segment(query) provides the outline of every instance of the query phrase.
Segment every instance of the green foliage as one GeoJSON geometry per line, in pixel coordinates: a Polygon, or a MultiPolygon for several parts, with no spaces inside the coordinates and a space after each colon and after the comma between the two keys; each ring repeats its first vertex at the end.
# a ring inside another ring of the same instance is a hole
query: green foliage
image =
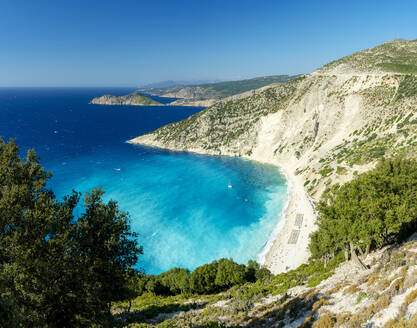
{"type": "Polygon", "coordinates": [[[341,65],[348,66],[351,70],[363,72],[385,71],[404,74],[403,73],[415,74],[417,71],[417,60],[415,54],[417,47],[417,40],[393,40],[373,48],[360,51],[332,62],[324,66],[321,70],[324,71],[331,70],[341,65]]]}
{"type": "Polygon", "coordinates": [[[417,77],[413,75],[405,75],[400,82],[397,93],[396,99],[399,100],[403,98],[405,98],[417,95],[417,77]]]}
{"type": "Polygon", "coordinates": [[[0,293],[0,314],[3,322],[12,327],[16,324],[27,327],[56,327],[105,325],[110,317],[109,309],[111,302],[131,297],[128,287],[130,266],[136,263],[138,255],[141,251],[129,228],[129,216],[118,209],[117,202],[111,201],[106,204],[101,199],[103,192],[99,189],[87,194],[84,201],[84,213],[76,218],[73,213],[79,202],[80,194],[74,192],[60,201],[56,200],[52,191],[45,187],[50,174],[42,168],[34,151],[29,150],[25,162],[21,161],[17,146],[13,140],[6,144],[0,139],[0,293]]]}
{"type": "Polygon", "coordinates": [[[19,312],[19,309],[12,295],[8,289],[8,284],[13,278],[7,279],[3,268],[0,268],[1,275],[0,276],[0,327],[17,328],[22,321],[22,316],[19,312]]]}
{"type": "Polygon", "coordinates": [[[154,293],[156,295],[202,294],[211,294],[226,290],[234,286],[238,286],[248,282],[252,282],[264,280],[271,276],[270,271],[265,268],[261,268],[257,262],[253,261],[249,261],[247,266],[235,263],[232,259],[222,259],[197,267],[191,274],[188,270],[176,268],[170,270],[159,275],[146,275],[138,274],[135,289],[139,295],[146,292],[154,293]]]}
{"type": "Polygon", "coordinates": [[[376,124],[364,130],[363,134],[368,137],[361,140],[355,139],[349,143],[346,141],[333,149],[336,151],[332,156],[327,158],[329,162],[336,159],[338,163],[346,162],[349,166],[365,164],[379,159],[387,155],[391,155],[396,148],[396,140],[399,135],[387,134],[380,137],[375,133],[370,133],[376,129],[376,124]]]}
{"type": "Polygon", "coordinates": [[[149,90],[150,93],[160,95],[171,93],[176,93],[183,89],[188,90],[192,95],[191,99],[196,100],[212,99],[210,98],[218,99],[227,97],[263,87],[275,83],[281,83],[290,81],[297,76],[280,75],[275,76],[267,76],[244,80],[222,82],[205,84],[182,86],[176,86],[165,88],[153,88],[149,90]]]}
{"type": "Polygon", "coordinates": [[[396,63],[381,63],[377,65],[383,69],[383,70],[388,72],[403,73],[413,73],[411,74],[417,73],[417,65],[410,64],[396,63]]]}
{"type": "Polygon", "coordinates": [[[320,173],[322,177],[326,177],[330,175],[334,170],[333,168],[327,166],[325,167],[318,172],[320,173]]]}
{"type": "Polygon", "coordinates": [[[174,320],[166,320],[157,325],[158,328],[175,328],[179,327],[172,321],[174,320]]]}
{"type": "Polygon", "coordinates": [[[319,229],[311,235],[310,249],[314,258],[318,258],[345,250],[351,245],[356,249],[360,248],[363,250],[367,247],[377,247],[392,240],[399,240],[410,229],[415,226],[417,214],[417,162],[410,159],[397,158],[381,160],[375,169],[360,175],[353,180],[340,187],[336,185],[318,205],[319,216],[318,221],[319,229]]]}
{"type": "Polygon", "coordinates": [[[327,266],[324,265],[323,261],[317,260],[312,260],[308,263],[304,264],[293,270],[276,275],[271,275],[265,280],[259,280],[252,284],[246,284],[242,286],[230,289],[232,296],[238,297],[241,299],[253,299],[271,294],[276,295],[286,293],[290,288],[301,285],[306,285],[310,287],[315,287],[321,282],[329,277],[333,274],[334,270],[343,260],[343,254],[339,254],[328,262],[327,266]]]}
{"type": "Polygon", "coordinates": [[[223,324],[218,322],[210,321],[208,322],[204,325],[204,328],[225,328],[227,327],[223,324]]]}
{"type": "MultiPolygon", "coordinates": [[[[234,314],[248,311],[254,303],[258,302],[262,296],[283,294],[280,302],[287,299],[286,293],[290,288],[301,285],[306,285],[313,288],[332,275],[335,269],[343,260],[343,254],[339,254],[328,261],[327,267],[321,260],[312,260],[308,263],[302,265],[296,269],[276,275],[271,275],[268,270],[260,268],[256,262],[250,261],[246,267],[246,277],[252,277],[253,282],[247,282],[242,285],[236,285],[224,292],[212,295],[196,295],[182,294],[174,296],[160,296],[146,292],[132,301],[132,310],[142,315],[136,318],[132,312],[132,320],[141,321],[146,321],[155,317],[160,313],[170,313],[178,311],[186,311],[197,308],[203,308],[201,315],[206,318],[212,320],[218,318],[221,314],[223,310],[218,307],[213,307],[207,304],[212,304],[222,300],[230,300],[227,305],[227,309],[233,311],[234,314]],[[255,269],[255,274],[251,271],[255,269]]],[[[223,326],[216,322],[204,322],[198,327],[217,327],[217,325],[223,326]]],[[[127,302],[117,304],[119,310],[127,307],[127,302]]],[[[203,268],[208,269],[207,264],[203,268]]],[[[216,276],[211,273],[211,277],[216,276]]],[[[295,301],[295,305],[299,308],[295,301]]]]}
{"type": "Polygon", "coordinates": [[[342,173],[346,172],[346,168],[344,167],[338,166],[336,170],[336,173],[339,174],[344,174],[342,173]]]}
{"type": "Polygon", "coordinates": [[[188,300],[189,295],[184,295],[184,294],[173,296],[167,296],[163,295],[159,296],[152,293],[146,292],[129,302],[127,301],[119,302],[114,304],[114,308],[117,312],[128,309],[130,305],[131,315],[126,318],[128,322],[137,322],[137,318],[134,313],[140,311],[140,317],[145,320],[154,318],[161,313],[169,313],[179,311],[185,311],[195,307],[196,305],[193,301],[186,304],[183,303],[188,300]]]}
{"type": "Polygon", "coordinates": [[[356,302],[359,303],[364,299],[368,296],[367,295],[365,292],[361,291],[360,291],[357,297],[357,298],[356,302]]]}
{"type": "Polygon", "coordinates": [[[410,121],[411,117],[415,114],[414,113],[410,113],[403,121],[398,123],[397,125],[397,129],[401,129],[405,126],[409,124],[417,124],[417,120],[410,121]]]}
{"type": "Polygon", "coordinates": [[[245,265],[240,265],[236,263],[231,260],[221,259],[218,264],[217,268],[217,272],[215,281],[215,285],[221,289],[230,288],[231,286],[243,284],[245,281],[245,265]]]}

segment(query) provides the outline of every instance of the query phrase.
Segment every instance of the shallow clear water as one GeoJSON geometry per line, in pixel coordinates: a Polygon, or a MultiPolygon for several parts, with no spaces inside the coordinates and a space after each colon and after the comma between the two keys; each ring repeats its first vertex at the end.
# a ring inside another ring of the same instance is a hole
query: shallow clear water
{"type": "Polygon", "coordinates": [[[257,257],[264,247],[277,221],[285,202],[287,187],[284,178],[275,167],[239,159],[220,156],[206,156],[180,152],[172,152],[148,147],[126,144],[126,140],[155,129],[165,124],[183,119],[196,112],[202,108],[170,107],[141,107],[88,105],[90,98],[108,93],[123,95],[133,89],[99,88],[18,88],[0,88],[0,135],[5,139],[16,137],[23,153],[29,148],[35,148],[44,166],[54,174],[49,184],[59,198],[75,189],[84,192],[100,185],[106,192],[105,199],[116,199],[122,208],[130,213],[133,228],[139,235],[139,242],[145,249],[137,265],[148,273],[158,273],[177,266],[193,269],[197,266],[222,257],[230,257],[239,262],[244,263],[257,257]]]}

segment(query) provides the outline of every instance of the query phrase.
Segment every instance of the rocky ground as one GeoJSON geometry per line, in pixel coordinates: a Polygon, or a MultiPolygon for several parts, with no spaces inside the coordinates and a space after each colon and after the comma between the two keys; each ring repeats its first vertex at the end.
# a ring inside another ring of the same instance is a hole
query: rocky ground
{"type": "MultiPolygon", "coordinates": [[[[268,327],[302,328],[307,327],[319,328],[342,327],[348,328],[361,327],[388,328],[417,328],[417,234],[402,246],[388,246],[363,258],[369,269],[364,270],[351,261],[340,264],[331,276],[312,288],[306,283],[287,289],[281,293],[273,293],[263,296],[258,293],[249,293],[250,287],[242,287],[217,295],[207,296],[160,299],[152,302],[133,303],[134,312],[130,316],[130,327],[268,327]],[[212,326],[207,325],[211,322],[212,326]]],[[[118,308],[118,312],[126,316],[122,308],[118,308]]]]}

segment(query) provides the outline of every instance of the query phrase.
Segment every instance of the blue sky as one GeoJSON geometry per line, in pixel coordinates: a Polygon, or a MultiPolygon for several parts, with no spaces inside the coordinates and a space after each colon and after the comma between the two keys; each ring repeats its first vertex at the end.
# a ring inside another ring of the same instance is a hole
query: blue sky
{"type": "Polygon", "coordinates": [[[390,39],[398,38],[417,39],[417,2],[384,0],[338,1],[220,0],[163,1],[159,0],[139,1],[51,0],[0,0],[0,86],[133,86],[165,80],[226,80],[278,74],[293,74],[310,72],[328,62],[361,49],[372,47],[390,39]]]}

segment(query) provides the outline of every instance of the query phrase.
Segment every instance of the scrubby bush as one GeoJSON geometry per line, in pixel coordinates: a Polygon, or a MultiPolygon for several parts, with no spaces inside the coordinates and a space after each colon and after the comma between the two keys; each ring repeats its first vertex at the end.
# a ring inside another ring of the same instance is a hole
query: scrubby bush
{"type": "Polygon", "coordinates": [[[200,294],[211,294],[226,290],[234,286],[239,286],[249,282],[263,281],[271,277],[270,271],[264,267],[260,267],[258,263],[250,260],[246,266],[235,262],[231,259],[222,259],[198,267],[192,272],[185,269],[175,268],[158,275],[148,275],[138,274],[136,289],[139,295],[145,292],[150,292],[156,295],[200,294]]]}
{"type": "Polygon", "coordinates": [[[405,306],[407,306],[412,303],[416,301],[417,299],[417,289],[411,291],[406,297],[402,305],[405,306]]]}
{"type": "Polygon", "coordinates": [[[322,315],[313,325],[312,328],[330,328],[334,327],[335,323],[335,321],[332,315],[328,314],[324,314],[326,315],[322,315]]]}

